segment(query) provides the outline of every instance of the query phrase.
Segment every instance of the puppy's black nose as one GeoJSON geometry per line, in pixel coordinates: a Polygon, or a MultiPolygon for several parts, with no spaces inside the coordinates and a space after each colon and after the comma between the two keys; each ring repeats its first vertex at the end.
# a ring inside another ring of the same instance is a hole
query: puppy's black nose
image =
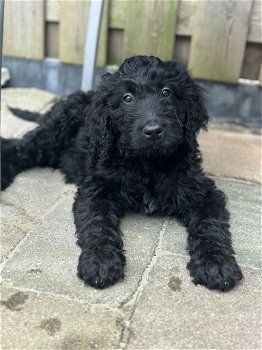
{"type": "Polygon", "coordinates": [[[163,128],[159,125],[149,125],[144,127],[143,132],[146,138],[148,138],[150,140],[156,140],[161,138],[163,134],[163,128]]]}

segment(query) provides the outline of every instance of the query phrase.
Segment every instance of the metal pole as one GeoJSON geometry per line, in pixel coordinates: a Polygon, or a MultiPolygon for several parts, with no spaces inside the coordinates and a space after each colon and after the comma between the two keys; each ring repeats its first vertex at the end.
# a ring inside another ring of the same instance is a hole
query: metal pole
{"type": "Polygon", "coordinates": [[[86,30],[86,36],[85,45],[84,58],[82,78],[82,85],[81,87],[84,91],[93,89],[96,61],[98,44],[100,28],[103,8],[104,0],[91,0],[90,5],[87,25],[86,30]]]}
{"type": "Polygon", "coordinates": [[[0,67],[2,67],[2,53],[3,37],[3,31],[4,15],[4,0],[0,0],[0,67]]]}
{"type": "MultiPolygon", "coordinates": [[[[4,0],[0,0],[0,68],[2,72],[2,54],[3,38],[3,33],[4,15],[4,0]]],[[[0,85],[0,107],[1,105],[1,83],[0,85]]],[[[1,81],[2,73],[1,71],[0,73],[0,79],[1,81]]]]}

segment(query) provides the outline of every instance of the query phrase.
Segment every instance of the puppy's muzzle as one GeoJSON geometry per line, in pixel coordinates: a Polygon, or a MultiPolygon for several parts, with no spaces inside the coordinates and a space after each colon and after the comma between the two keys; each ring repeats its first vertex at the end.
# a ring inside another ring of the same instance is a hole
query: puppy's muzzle
{"type": "Polygon", "coordinates": [[[149,140],[155,141],[156,140],[160,139],[162,136],[164,131],[162,127],[160,125],[156,124],[152,125],[148,125],[144,127],[143,132],[144,136],[149,140]]]}

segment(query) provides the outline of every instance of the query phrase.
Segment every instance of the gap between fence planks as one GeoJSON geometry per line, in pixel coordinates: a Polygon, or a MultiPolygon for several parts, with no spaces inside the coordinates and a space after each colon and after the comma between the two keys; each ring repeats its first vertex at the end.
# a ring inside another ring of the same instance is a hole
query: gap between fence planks
{"type": "Polygon", "coordinates": [[[235,83],[237,82],[240,76],[244,54],[246,43],[248,28],[249,18],[252,4],[252,0],[239,1],[223,0],[221,1],[202,1],[198,2],[197,11],[194,18],[193,33],[191,43],[189,62],[189,68],[193,76],[197,78],[235,83]]]}

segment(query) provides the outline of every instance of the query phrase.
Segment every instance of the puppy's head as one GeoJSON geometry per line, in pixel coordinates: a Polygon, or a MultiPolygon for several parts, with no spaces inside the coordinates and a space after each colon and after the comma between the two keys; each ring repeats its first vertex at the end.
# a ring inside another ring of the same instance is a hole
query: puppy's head
{"type": "Polygon", "coordinates": [[[199,128],[205,128],[208,119],[202,95],[199,87],[193,82],[184,66],[178,62],[162,62],[159,58],[143,56],[136,56],[125,60],[116,73],[105,76],[102,87],[106,93],[104,97],[104,102],[107,106],[113,127],[119,135],[121,143],[143,156],[162,156],[172,154],[181,143],[187,143],[189,147],[193,147],[199,128]]]}

